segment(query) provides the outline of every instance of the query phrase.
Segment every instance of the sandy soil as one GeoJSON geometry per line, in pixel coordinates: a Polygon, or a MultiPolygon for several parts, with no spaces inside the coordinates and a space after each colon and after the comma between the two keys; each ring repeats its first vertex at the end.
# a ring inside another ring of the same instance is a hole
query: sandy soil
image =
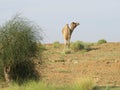
{"type": "Polygon", "coordinates": [[[115,86],[120,86],[120,43],[108,43],[106,44],[96,45],[92,45],[91,48],[92,48],[90,51],[86,52],[78,51],[80,52],[72,52],[69,54],[63,54],[63,45],[59,45],[61,46],[58,48],[53,48],[52,44],[46,45],[46,49],[48,49],[43,52],[43,59],[45,64],[41,65],[37,64],[37,68],[40,73],[41,73],[42,79],[44,81],[50,83],[54,83],[58,84],[69,83],[73,82],[78,79],[81,78],[92,78],[96,84],[100,86],[100,85],[104,86],[108,85],[115,86]]]}

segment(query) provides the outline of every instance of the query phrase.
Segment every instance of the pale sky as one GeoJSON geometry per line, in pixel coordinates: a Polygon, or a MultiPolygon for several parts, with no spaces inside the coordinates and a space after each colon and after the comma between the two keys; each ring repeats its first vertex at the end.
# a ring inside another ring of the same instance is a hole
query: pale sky
{"type": "Polygon", "coordinates": [[[120,0],[0,0],[0,25],[1,25],[12,18],[16,13],[21,13],[21,16],[23,16],[36,23],[41,27],[44,33],[43,38],[44,38],[43,43],[52,43],[56,41],[63,43],[63,39],[61,31],[64,25],[68,23],[69,24],[74,21],[75,22],[79,22],[80,24],[74,31],[72,35],[71,41],[76,41],[78,40],[88,42],[96,42],[101,39],[104,39],[108,41],[109,42],[120,42],[120,0]]]}

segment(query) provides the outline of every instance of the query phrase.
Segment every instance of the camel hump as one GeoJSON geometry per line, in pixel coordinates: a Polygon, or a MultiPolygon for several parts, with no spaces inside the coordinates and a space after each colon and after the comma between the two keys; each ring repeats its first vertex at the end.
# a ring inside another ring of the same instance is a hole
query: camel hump
{"type": "Polygon", "coordinates": [[[63,34],[65,31],[69,29],[69,25],[67,24],[63,27],[62,32],[63,34]]]}
{"type": "Polygon", "coordinates": [[[62,33],[64,37],[64,39],[68,40],[70,37],[70,29],[68,24],[67,24],[63,27],[62,32],[62,33]]]}

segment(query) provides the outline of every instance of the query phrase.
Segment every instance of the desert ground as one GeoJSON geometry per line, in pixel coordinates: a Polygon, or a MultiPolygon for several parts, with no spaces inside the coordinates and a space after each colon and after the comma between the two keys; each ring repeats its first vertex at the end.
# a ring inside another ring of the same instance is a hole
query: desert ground
{"type": "Polygon", "coordinates": [[[72,52],[68,54],[64,54],[63,52],[64,50],[64,46],[61,44],[58,48],[54,48],[52,44],[45,44],[45,46],[46,50],[43,53],[43,64],[41,65],[39,64],[39,60],[36,64],[37,69],[39,72],[42,78],[42,82],[43,81],[47,83],[55,83],[60,85],[61,84],[68,84],[73,82],[81,78],[92,78],[92,79],[97,86],[120,86],[120,43],[104,43],[106,44],[101,44],[99,45],[95,44],[91,45],[91,50],[86,52],[82,51],[74,52],[72,50],[72,52]]]}

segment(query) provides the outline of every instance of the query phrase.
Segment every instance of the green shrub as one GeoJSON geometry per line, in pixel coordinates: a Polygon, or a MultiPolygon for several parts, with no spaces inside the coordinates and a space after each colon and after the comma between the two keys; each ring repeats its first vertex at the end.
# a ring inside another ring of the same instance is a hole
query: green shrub
{"type": "Polygon", "coordinates": [[[60,46],[60,45],[59,41],[55,41],[53,44],[54,49],[55,48],[59,48],[60,46]]]}
{"type": "Polygon", "coordinates": [[[93,45],[91,43],[87,43],[83,42],[84,50],[87,51],[91,50],[91,47],[89,46],[93,45]]]}
{"type": "Polygon", "coordinates": [[[91,44],[90,43],[86,43],[81,41],[77,41],[71,44],[71,48],[72,50],[77,51],[81,50],[88,51],[91,49],[90,46],[91,44]]]}
{"type": "Polygon", "coordinates": [[[35,80],[35,81],[39,80],[39,75],[36,69],[35,68],[34,62],[31,60],[26,60],[18,63],[17,62],[15,63],[11,66],[11,70],[10,74],[12,79],[13,80],[19,84],[21,85],[22,84],[30,80],[35,80]]]}
{"type": "Polygon", "coordinates": [[[42,51],[46,50],[46,47],[42,44],[38,44],[38,48],[41,52],[42,51]]]}
{"type": "Polygon", "coordinates": [[[82,42],[78,41],[77,41],[73,43],[71,43],[71,49],[75,51],[78,51],[84,49],[84,46],[82,42]]]}
{"type": "MultiPolygon", "coordinates": [[[[8,82],[10,81],[8,77],[10,77],[11,76],[13,80],[17,81],[18,79],[22,79],[19,81],[29,78],[29,74],[32,73],[33,73],[34,65],[35,64],[31,63],[33,66],[32,66],[27,62],[32,62],[32,56],[33,57],[35,57],[38,51],[38,49],[37,42],[41,40],[43,38],[40,36],[38,36],[38,31],[41,30],[38,26],[31,23],[28,19],[20,17],[21,16],[17,15],[16,16],[4,24],[0,28],[0,60],[2,62],[4,70],[4,76],[6,81],[8,82]],[[26,70],[25,69],[26,67],[28,69],[26,70]],[[20,71],[15,71],[15,70],[19,70],[20,71]],[[27,72],[25,71],[30,70],[30,71],[29,71],[27,72]],[[33,71],[30,73],[31,70],[33,71]],[[6,76],[7,74],[7,78],[6,76]]],[[[32,75],[34,74],[31,74],[32,75]]]]}
{"type": "Polygon", "coordinates": [[[1,59],[0,62],[0,80],[3,80],[4,75],[3,72],[3,64],[1,59]]]}
{"type": "Polygon", "coordinates": [[[108,42],[104,39],[100,39],[102,40],[98,40],[97,44],[101,44],[106,43],[108,42]]]}

